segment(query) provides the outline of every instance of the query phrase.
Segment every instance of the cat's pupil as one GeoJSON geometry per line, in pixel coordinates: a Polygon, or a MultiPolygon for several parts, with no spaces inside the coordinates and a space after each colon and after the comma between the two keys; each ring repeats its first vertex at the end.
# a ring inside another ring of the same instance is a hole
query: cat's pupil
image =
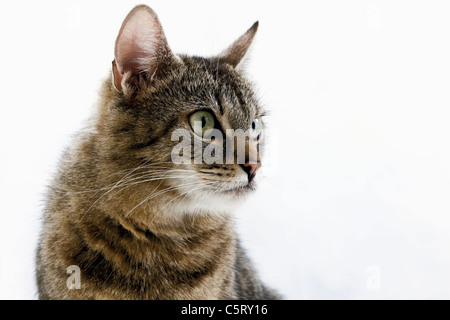
{"type": "Polygon", "coordinates": [[[202,128],[204,128],[206,124],[206,120],[207,121],[205,117],[202,117],[202,128]]]}
{"type": "Polygon", "coordinates": [[[252,122],[252,129],[255,130],[256,126],[255,122],[252,122]]]}

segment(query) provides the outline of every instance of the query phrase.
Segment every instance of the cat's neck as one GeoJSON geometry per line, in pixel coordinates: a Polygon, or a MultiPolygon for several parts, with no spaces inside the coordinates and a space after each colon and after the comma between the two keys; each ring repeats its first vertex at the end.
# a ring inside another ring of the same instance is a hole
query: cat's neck
{"type": "Polygon", "coordinates": [[[182,214],[177,210],[173,212],[169,210],[157,213],[149,214],[142,210],[132,218],[119,218],[120,223],[131,232],[136,235],[140,234],[144,231],[158,237],[180,241],[192,241],[192,239],[200,238],[209,233],[215,233],[219,236],[223,233],[228,233],[232,232],[234,222],[231,215],[216,214],[211,212],[206,212],[195,214],[190,213],[182,214]]]}
{"type": "Polygon", "coordinates": [[[179,251],[179,255],[187,257],[200,248],[209,248],[214,251],[232,252],[235,239],[234,222],[231,216],[209,214],[193,215],[189,214],[176,218],[166,218],[164,214],[150,219],[153,215],[138,210],[133,216],[125,217],[115,214],[94,210],[78,222],[82,227],[82,237],[93,245],[102,247],[104,244],[113,243],[119,244],[117,250],[131,255],[142,262],[146,261],[151,263],[147,250],[151,250],[153,256],[157,254],[163,255],[172,250],[179,251]],[[141,256],[136,255],[136,247],[140,248],[141,256]]]}
{"type": "MultiPolygon", "coordinates": [[[[231,292],[234,281],[234,274],[233,269],[236,253],[236,239],[231,220],[221,219],[211,216],[204,216],[193,219],[185,218],[185,224],[155,224],[150,226],[136,220],[112,218],[104,214],[97,217],[93,214],[88,219],[84,219],[80,225],[82,242],[88,243],[90,248],[102,253],[104,260],[108,261],[117,274],[116,278],[125,279],[148,286],[154,286],[155,279],[166,279],[171,285],[164,284],[166,288],[176,288],[181,284],[185,285],[191,283],[186,291],[162,292],[151,290],[147,292],[152,295],[145,298],[153,299],[165,299],[177,294],[177,299],[204,299],[209,296],[218,299],[229,299],[234,298],[231,292]],[[205,281],[197,281],[200,277],[205,281]],[[222,285],[212,285],[218,283],[222,285]]],[[[78,263],[85,264],[90,262],[80,261],[78,263]]]]}

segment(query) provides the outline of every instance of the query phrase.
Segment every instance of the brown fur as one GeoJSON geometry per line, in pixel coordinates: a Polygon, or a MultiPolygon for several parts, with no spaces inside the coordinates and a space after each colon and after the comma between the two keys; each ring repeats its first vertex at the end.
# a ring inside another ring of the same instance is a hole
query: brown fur
{"type": "MultiPolygon", "coordinates": [[[[37,257],[37,280],[41,299],[270,299],[279,297],[262,285],[241,248],[236,237],[231,212],[220,207],[215,210],[206,207],[192,208],[208,194],[221,191],[218,187],[243,172],[239,164],[209,165],[177,165],[171,162],[170,153],[176,142],[171,141],[171,133],[178,128],[188,128],[187,119],[192,112],[208,107],[224,128],[248,128],[254,119],[264,114],[250,85],[230,61],[237,61],[235,57],[207,59],[182,56],[177,60],[159,62],[159,76],[136,74],[120,83],[124,88],[115,89],[112,77],[108,77],[103,86],[98,115],[65,153],[54,181],[49,189],[43,229],[37,257]],[[68,289],[66,268],[73,264],[81,269],[81,289],[68,289]],[[179,187],[182,183],[178,175],[186,174],[189,188],[199,187],[202,193],[183,193],[179,187]]],[[[234,197],[225,198],[239,201],[252,191],[243,190],[234,197]]],[[[245,50],[241,40],[237,53],[242,59],[245,50]]],[[[228,56],[234,54],[232,47],[226,51],[228,56]]],[[[257,146],[262,154],[263,141],[257,146]]],[[[256,28],[249,37],[251,42],[256,28]]]]}

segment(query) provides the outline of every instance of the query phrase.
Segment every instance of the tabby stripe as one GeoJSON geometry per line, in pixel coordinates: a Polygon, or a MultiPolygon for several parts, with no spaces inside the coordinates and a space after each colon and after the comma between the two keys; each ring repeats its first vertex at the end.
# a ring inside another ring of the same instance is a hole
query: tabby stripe
{"type": "Polygon", "coordinates": [[[161,134],[157,137],[154,137],[149,140],[146,142],[133,144],[130,148],[132,150],[136,150],[143,149],[155,143],[159,140],[160,137],[167,135],[172,127],[176,124],[176,120],[175,119],[171,119],[168,124],[164,129],[161,134]]]}

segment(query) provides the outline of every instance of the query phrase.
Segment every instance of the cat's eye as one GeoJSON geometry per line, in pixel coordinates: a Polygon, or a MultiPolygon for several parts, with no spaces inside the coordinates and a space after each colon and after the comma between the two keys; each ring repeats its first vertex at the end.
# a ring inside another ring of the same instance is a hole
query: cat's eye
{"type": "Polygon", "coordinates": [[[250,132],[252,139],[257,140],[259,139],[262,131],[262,123],[260,119],[255,119],[252,123],[251,125],[250,132]]]}
{"type": "Polygon", "coordinates": [[[215,120],[213,114],[207,111],[198,111],[193,114],[189,117],[189,122],[194,132],[199,136],[204,137],[206,132],[207,131],[215,128],[215,120]]]}

